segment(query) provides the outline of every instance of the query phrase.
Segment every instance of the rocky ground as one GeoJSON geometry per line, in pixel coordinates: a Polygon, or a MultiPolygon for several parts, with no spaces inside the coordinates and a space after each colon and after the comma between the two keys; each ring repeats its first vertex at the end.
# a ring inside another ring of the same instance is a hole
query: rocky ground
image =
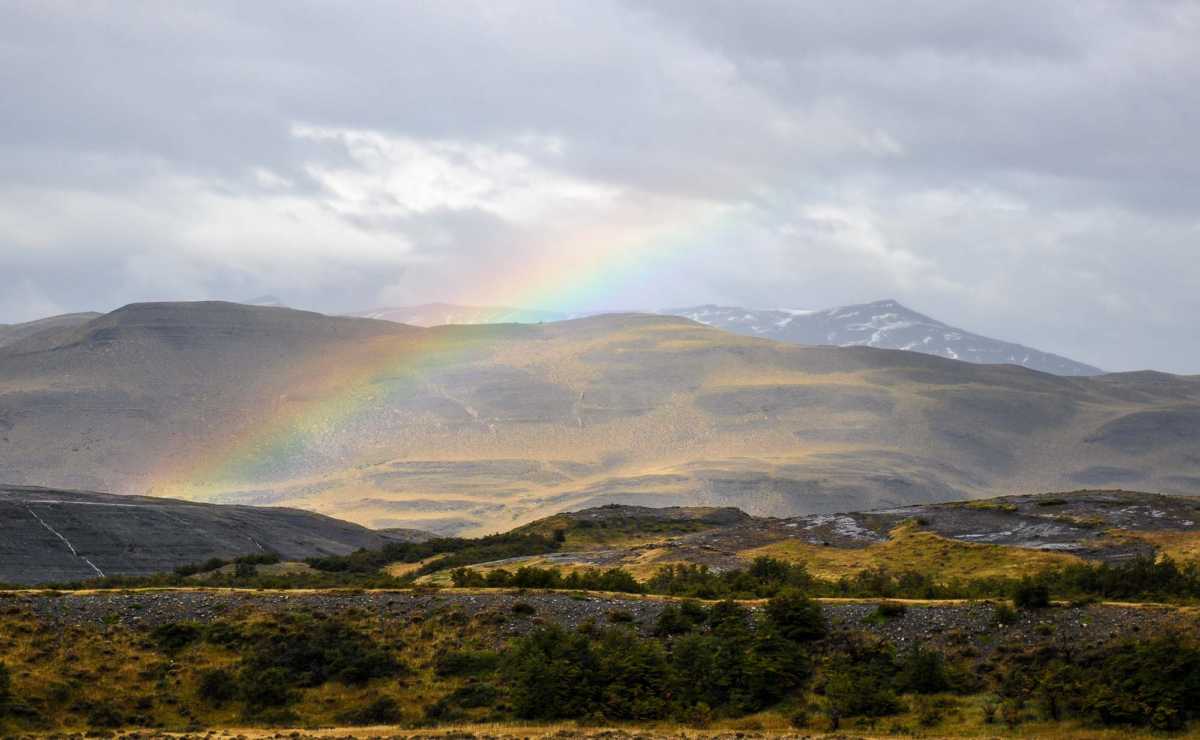
{"type": "Polygon", "coordinates": [[[751,517],[735,509],[672,508],[666,509],[611,505],[562,514],[544,521],[574,522],[576,526],[652,521],[667,523],[687,517],[705,527],[700,531],[664,536],[653,541],[624,546],[577,548],[532,558],[516,558],[484,564],[488,567],[516,567],[534,560],[541,566],[630,567],[647,555],[651,562],[683,562],[701,564],[719,572],[747,567],[745,552],[776,543],[791,541],[837,549],[862,549],[888,541],[891,532],[904,522],[916,522],[920,529],[959,542],[1068,553],[1090,561],[1114,562],[1157,554],[1153,536],[1166,533],[1200,537],[1200,499],[1121,490],[1080,491],[1009,496],[985,500],[920,505],[856,512],[806,515],[786,518],[751,517]]]}
{"type": "Polygon", "coordinates": [[[0,583],[29,584],[73,581],[108,576],[137,576],[168,572],[179,566],[204,562],[211,558],[231,559],[238,556],[271,552],[288,561],[333,554],[344,555],[361,548],[379,548],[393,541],[412,539],[412,532],[385,533],[299,509],[215,505],[168,499],[0,484],[0,583]]]}
{"type": "Polygon", "coordinates": [[[1010,496],[980,501],[930,504],[839,514],[819,514],[780,519],[759,518],[679,538],[673,545],[682,557],[721,566],[724,555],[786,539],[797,539],[806,543],[843,548],[861,548],[884,541],[892,529],[905,520],[917,520],[924,529],[953,540],[1066,552],[1091,560],[1116,561],[1155,553],[1152,545],[1132,539],[1118,539],[1108,536],[1111,530],[1138,532],[1200,532],[1200,499],[1131,491],[1109,490],[1010,496]]]}
{"type": "MultiPolygon", "coordinates": [[[[357,611],[380,619],[418,621],[433,616],[457,613],[468,619],[480,616],[496,626],[498,640],[525,633],[548,621],[574,628],[590,620],[600,624],[632,615],[633,624],[648,634],[669,600],[650,597],[553,592],[481,591],[350,591],[280,592],[203,590],[69,593],[60,595],[26,592],[0,593],[0,616],[28,615],[49,626],[115,626],[151,628],[165,623],[183,621],[209,622],[247,612],[279,612],[303,609],[323,613],[357,611]]],[[[1013,625],[998,626],[992,602],[908,602],[902,615],[884,619],[877,614],[877,602],[824,600],[823,607],[834,632],[866,630],[897,645],[929,644],[951,649],[970,649],[980,656],[1021,646],[1048,644],[1079,649],[1099,645],[1117,637],[1153,634],[1172,628],[1200,628],[1200,609],[1146,605],[1090,604],[1021,612],[1013,625]]]]}

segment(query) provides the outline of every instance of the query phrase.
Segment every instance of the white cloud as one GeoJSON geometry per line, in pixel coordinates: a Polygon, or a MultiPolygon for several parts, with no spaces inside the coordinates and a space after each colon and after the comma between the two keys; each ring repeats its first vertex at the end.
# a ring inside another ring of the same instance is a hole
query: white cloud
{"type": "MultiPolygon", "coordinates": [[[[563,209],[604,207],[618,195],[617,189],[557,173],[535,163],[520,151],[457,140],[421,140],[411,137],[388,136],[382,132],[295,126],[292,133],[301,140],[337,143],[345,148],[350,161],[339,168],[317,162],[308,164],[305,169],[332,194],[330,205],[343,214],[359,216],[406,216],[440,210],[483,210],[510,221],[529,222],[552,216],[563,209]]],[[[562,154],[562,141],[524,136],[517,141],[524,149],[539,150],[552,156],[562,154]]]]}

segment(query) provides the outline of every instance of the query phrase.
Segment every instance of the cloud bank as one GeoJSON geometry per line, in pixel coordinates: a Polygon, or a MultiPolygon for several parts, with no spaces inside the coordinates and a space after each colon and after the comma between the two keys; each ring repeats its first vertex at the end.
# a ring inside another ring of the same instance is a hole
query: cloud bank
{"type": "Polygon", "coordinates": [[[1200,313],[1200,94],[1200,8],[1191,3],[759,2],[532,2],[516,3],[173,3],[105,5],[33,2],[0,5],[0,277],[0,323],[74,310],[106,310],[134,300],[279,295],[288,305],[332,312],[439,300],[575,310],[715,303],[804,308],[891,297],[968,329],[1057,352],[1108,368],[1200,372],[1200,348],[1192,317],[1200,313]]]}

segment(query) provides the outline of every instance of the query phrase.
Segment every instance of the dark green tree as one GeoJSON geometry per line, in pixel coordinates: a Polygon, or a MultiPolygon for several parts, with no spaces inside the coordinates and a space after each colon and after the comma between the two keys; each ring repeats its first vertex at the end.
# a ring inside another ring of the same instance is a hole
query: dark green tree
{"type": "Polygon", "coordinates": [[[766,619],[785,639],[802,642],[820,639],[826,634],[826,624],[820,604],[806,596],[798,589],[787,589],[769,600],[765,609],[766,619]]]}
{"type": "Polygon", "coordinates": [[[517,640],[506,657],[502,671],[510,687],[514,713],[520,718],[548,720],[587,717],[596,710],[598,698],[597,681],[599,665],[588,638],[576,632],[568,632],[556,624],[535,630],[527,636],[517,640]]]}

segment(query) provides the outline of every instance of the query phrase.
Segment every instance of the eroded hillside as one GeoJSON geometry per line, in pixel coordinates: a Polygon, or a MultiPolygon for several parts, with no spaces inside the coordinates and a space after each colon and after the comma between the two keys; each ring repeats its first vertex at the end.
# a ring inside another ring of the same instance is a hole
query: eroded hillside
{"type": "Polygon", "coordinates": [[[134,576],[158,573],[216,558],[271,553],[285,559],[296,560],[324,555],[343,555],[361,548],[377,548],[397,538],[352,524],[296,509],[212,505],[165,499],[0,485],[0,583],[27,584],[83,580],[107,576],[134,576]]]}

